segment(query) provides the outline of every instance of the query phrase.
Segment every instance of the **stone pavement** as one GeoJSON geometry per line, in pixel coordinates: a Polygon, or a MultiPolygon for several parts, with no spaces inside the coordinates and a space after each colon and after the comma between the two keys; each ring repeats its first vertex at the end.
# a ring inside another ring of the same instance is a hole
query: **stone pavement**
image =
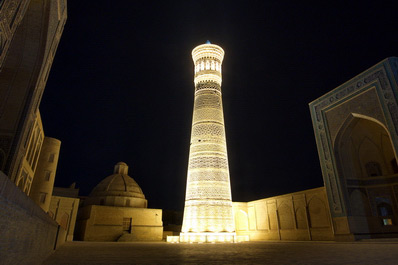
{"type": "Polygon", "coordinates": [[[173,244],[162,242],[152,243],[74,242],[67,242],[50,256],[43,264],[45,265],[74,264],[172,264],[289,264],[398,264],[398,242],[382,241],[352,242],[348,243],[334,242],[280,242],[268,241],[266,242],[250,242],[231,244],[173,244]]]}

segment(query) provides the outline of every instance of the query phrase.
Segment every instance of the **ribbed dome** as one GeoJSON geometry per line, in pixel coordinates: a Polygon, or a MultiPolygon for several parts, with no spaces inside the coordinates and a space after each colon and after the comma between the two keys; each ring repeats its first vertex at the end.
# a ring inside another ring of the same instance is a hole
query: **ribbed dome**
{"type": "Polygon", "coordinates": [[[137,207],[146,207],[147,202],[143,193],[141,189],[134,179],[127,175],[128,171],[128,166],[124,162],[120,162],[115,166],[114,173],[103,180],[94,188],[89,196],[86,201],[85,205],[101,205],[114,206],[137,207]]]}
{"type": "Polygon", "coordinates": [[[132,197],[145,198],[145,197],[141,189],[134,179],[127,175],[118,174],[114,174],[109,176],[100,182],[91,192],[90,197],[93,196],[125,196],[132,197]]]}

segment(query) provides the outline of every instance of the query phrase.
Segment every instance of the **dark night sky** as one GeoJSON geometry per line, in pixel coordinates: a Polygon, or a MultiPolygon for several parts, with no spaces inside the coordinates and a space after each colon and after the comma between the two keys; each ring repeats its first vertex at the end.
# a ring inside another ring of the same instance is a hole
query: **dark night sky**
{"type": "Polygon", "coordinates": [[[62,143],[55,186],[67,186],[76,181],[82,195],[87,195],[96,184],[113,172],[113,166],[120,161],[128,163],[130,174],[142,188],[151,208],[182,209],[184,203],[194,91],[191,49],[207,40],[221,46],[226,53],[223,65],[223,98],[233,201],[247,201],[322,186],[322,179],[308,105],[312,101],[387,57],[398,55],[398,4],[394,1],[384,3],[379,1],[337,4],[306,5],[299,1],[234,1],[116,1],[68,1],[68,18],[40,107],[46,135],[60,139],[62,143]]]}

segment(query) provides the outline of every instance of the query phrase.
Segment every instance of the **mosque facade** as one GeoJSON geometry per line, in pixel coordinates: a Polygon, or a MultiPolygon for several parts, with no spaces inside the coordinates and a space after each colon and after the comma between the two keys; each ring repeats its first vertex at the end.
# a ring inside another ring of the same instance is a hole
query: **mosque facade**
{"type": "Polygon", "coordinates": [[[398,58],[392,57],[384,60],[340,86],[310,103],[311,114],[323,177],[327,194],[335,238],[351,240],[373,237],[395,237],[398,231],[398,168],[397,164],[398,140],[398,58]]]}
{"type": "Polygon", "coordinates": [[[372,238],[398,237],[398,168],[397,164],[398,144],[398,58],[392,57],[384,60],[324,95],[309,104],[323,178],[325,185],[322,187],[249,202],[234,202],[234,215],[238,235],[249,235],[251,240],[326,240],[349,241],[372,238]]]}

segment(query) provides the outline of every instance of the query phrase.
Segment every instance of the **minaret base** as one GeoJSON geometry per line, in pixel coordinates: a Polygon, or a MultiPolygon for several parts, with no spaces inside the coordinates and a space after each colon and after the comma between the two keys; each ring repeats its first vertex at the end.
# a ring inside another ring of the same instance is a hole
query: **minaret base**
{"type": "Polygon", "coordinates": [[[172,243],[236,243],[240,242],[249,241],[249,236],[237,236],[236,233],[221,232],[217,233],[212,232],[196,233],[185,233],[181,232],[179,236],[167,236],[167,242],[172,243]]]}

